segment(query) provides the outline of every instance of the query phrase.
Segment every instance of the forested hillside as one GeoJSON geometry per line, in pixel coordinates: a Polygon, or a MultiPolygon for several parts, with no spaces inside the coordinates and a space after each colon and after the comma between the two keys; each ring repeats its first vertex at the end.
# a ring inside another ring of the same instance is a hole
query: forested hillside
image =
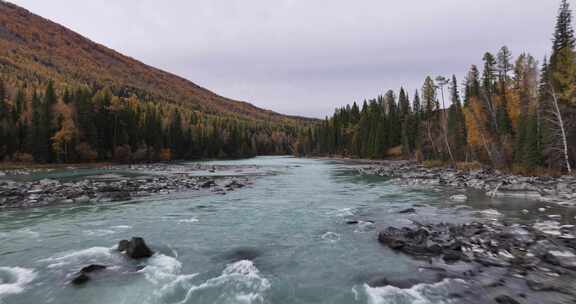
{"type": "Polygon", "coordinates": [[[397,94],[392,89],[382,96],[337,109],[334,115],[317,127],[312,127],[302,132],[296,150],[301,154],[330,155],[342,155],[366,158],[383,158],[391,156],[456,164],[464,162],[477,162],[499,168],[510,169],[522,173],[533,173],[540,170],[556,172],[571,172],[576,158],[576,58],[572,14],[568,2],[563,0],[558,14],[551,55],[540,63],[531,54],[523,53],[514,58],[508,47],[503,47],[495,54],[488,52],[483,56],[483,67],[471,66],[462,86],[455,77],[426,77],[421,91],[415,91],[411,97],[402,87],[397,94]]]}
{"type": "Polygon", "coordinates": [[[7,2],[0,1],[0,160],[8,161],[65,162],[115,160],[128,161],[213,157],[241,157],[263,154],[289,153],[298,128],[315,121],[303,118],[287,116],[219,96],[184,79],[146,65],[93,42],[61,26],[7,2]]]}

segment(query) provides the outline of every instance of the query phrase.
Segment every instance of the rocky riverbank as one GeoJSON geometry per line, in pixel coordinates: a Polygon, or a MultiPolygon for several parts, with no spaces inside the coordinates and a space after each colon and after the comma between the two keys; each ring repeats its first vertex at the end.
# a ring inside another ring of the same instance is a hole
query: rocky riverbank
{"type": "MultiPolygon", "coordinates": [[[[165,195],[170,193],[186,191],[199,191],[221,194],[238,189],[250,184],[250,176],[238,176],[217,175],[218,170],[225,170],[213,166],[193,165],[148,164],[144,165],[118,166],[109,166],[97,169],[102,171],[70,179],[57,178],[29,179],[22,179],[18,177],[50,173],[53,169],[23,169],[3,171],[0,181],[0,209],[37,207],[60,204],[80,204],[119,201],[126,201],[156,195],[165,195]]],[[[240,174],[245,168],[235,168],[225,169],[240,174]]],[[[73,172],[79,168],[67,168],[64,172],[73,172]]]]}
{"type": "Polygon", "coordinates": [[[460,171],[455,169],[443,167],[433,168],[427,168],[417,163],[408,161],[378,161],[359,167],[360,172],[364,174],[376,175],[390,178],[397,182],[410,186],[415,185],[441,185],[459,188],[470,188],[484,191],[488,195],[494,197],[508,197],[523,198],[570,206],[576,206],[576,176],[550,177],[545,176],[533,177],[520,176],[503,173],[497,170],[487,169],[468,171],[460,171]]]}
{"type": "MultiPolygon", "coordinates": [[[[495,303],[575,303],[576,299],[576,242],[574,226],[568,225],[562,228],[567,233],[563,235],[551,234],[538,228],[516,224],[512,225],[494,222],[488,223],[475,222],[463,225],[445,224],[425,225],[416,223],[411,227],[389,227],[378,233],[378,242],[393,250],[420,259],[427,260],[429,264],[424,271],[436,273],[437,280],[446,278],[463,280],[473,288],[453,294],[454,298],[474,299],[479,291],[493,299],[495,303]]],[[[471,299],[465,303],[477,303],[471,299]]],[[[380,280],[388,284],[394,284],[384,280],[380,280]]]]}
{"type": "MultiPolygon", "coordinates": [[[[550,215],[532,223],[520,223],[503,217],[484,221],[477,221],[466,224],[434,223],[421,223],[414,221],[412,225],[380,227],[377,237],[378,242],[392,251],[409,256],[422,263],[421,274],[422,282],[415,283],[461,282],[465,288],[460,288],[455,284],[451,298],[456,303],[502,303],[506,304],[531,303],[576,303],[576,244],[576,229],[571,218],[565,218],[568,214],[550,215]]],[[[363,174],[387,177],[393,182],[405,186],[445,186],[449,189],[477,189],[494,198],[508,197],[540,201],[548,205],[555,203],[565,210],[572,210],[576,204],[576,177],[571,176],[555,177],[528,177],[511,175],[495,170],[486,169],[471,171],[461,171],[450,168],[427,168],[414,162],[404,161],[355,162],[355,167],[363,174]]],[[[397,282],[390,278],[372,278],[368,284],[373,287],[388,286],[406,288],[405,282],[397,282]]],[[[445,199],[462,203],[468,200],[467,194],[458,194],[445,199]]],[[[415,207],[396,212],[400,214],[418,214],[415,207]]]]}

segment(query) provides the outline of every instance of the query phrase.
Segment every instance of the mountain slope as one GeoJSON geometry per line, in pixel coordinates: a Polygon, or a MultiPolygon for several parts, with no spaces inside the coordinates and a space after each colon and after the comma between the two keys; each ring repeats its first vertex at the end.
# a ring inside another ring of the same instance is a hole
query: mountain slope
{"type": "Polygon", "coordinates": [[[94,42],[60,25],[32,13],[16,5],[0,0],[0,72],[18,82],[45,82],[50,79],[55,80],[56,84],[62,83],[74,85],[88,85],[92,87],[111,87],[116,91],[126,95],[135,94],[141,99],[178,104],[205,113],[276,122],[294,122],[309,119],[283,115],[256,107],[248,103],[231,100],[216,94],[185,79],[147,65],[94,42]]]}

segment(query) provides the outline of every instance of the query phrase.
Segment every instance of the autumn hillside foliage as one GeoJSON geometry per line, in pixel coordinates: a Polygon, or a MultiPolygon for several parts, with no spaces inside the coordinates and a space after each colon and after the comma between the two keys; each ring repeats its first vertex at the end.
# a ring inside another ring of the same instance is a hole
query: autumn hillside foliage
{"type": "Polygon", "coordinates": [[[576,58],[574,33],[572,25],[572,14],[567,0],[562,0],[553,41],[552,55],[540,64],[530,54],[524,53],[514,58],[507,47],[502,47],[495,55],[489,52],[483,56],[483,67],[471,66],[462,86],[454,77],[426,77],[421,92],[416,91],[410,100],[407,93],[402,87],[398,93],[391,90],[375,99],[337,109],[332,117],[328,118],[321,124],[301,131],[296,151],[301,154],[342,155],[366,158],[382,158],[390,156],[386,151],[394,147],[401,147],[404,158],[415,158],[429,164],[449,164],[460,167],[488,166],[524,174],[557,173],[571,173],[576,161],[576,58]]]}
{"type": "Polygon", "coordinates": [[[164,160],[215,157],[243,157],[261,154],[284,154],[292,152],[292,145],[299,128],[316,122],[310,119],[282,115],[258,108],[248,103],[231,100],[217,95],[187,80],[146,65],[89,40],[61,26],[7,2],[0,1],[0,160],[9,161],[64,162],[116,160],[123,161],[164,160]]]}

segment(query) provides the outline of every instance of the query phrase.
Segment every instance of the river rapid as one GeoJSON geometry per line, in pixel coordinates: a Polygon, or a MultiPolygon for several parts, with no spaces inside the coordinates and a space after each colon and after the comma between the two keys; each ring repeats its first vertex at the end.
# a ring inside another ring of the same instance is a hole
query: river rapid
{"type": "MultiPolygon", "coordinates": [[[[377,231],[390,226],[402,227],[414,223],[465,223],[473,221],[509,221],[526,224],[545,223],[553,216],[571,214],[562,218],[561,224],[574,224],[574,210],[523,199],[488,198],[480,192],[436,186],[409,187],[385,178],[359,174],[356,165],[332,160],[303,159],[290,157],[260,157],[246,160],[210,162],[206,165],[258,166],[251,185],[224,195],[175,193],[122,203],[70,205],[0,212],[0,304],[52,303],[125,303],[287,303],[461,303],[455,293],[462,293],[474,286],[463,279],[434,280],[426,274],[423,262],[393,251],[377,243],[377,231]],[[140,261],[130,261],[114,250],[118,240],[142,236],[156,253],[151,259],[140,261]],[[77,271],[88,264],[101,264],[110,267],[82,287],[70,286],[69,281],[77,271]],[[403,287],[383,286],[370,287],[369,281],[382,278],[412,283],[403,287]],[[453,202],[449,197],[464,193],[469,199],[465,202],[453,202]],[[417,213],[398,213],[407,208],[415,208],[417,213]]],[[[480,303],[491,303],[492,299],[483,299],[480,295],[475,298],[480,303]]]]}

